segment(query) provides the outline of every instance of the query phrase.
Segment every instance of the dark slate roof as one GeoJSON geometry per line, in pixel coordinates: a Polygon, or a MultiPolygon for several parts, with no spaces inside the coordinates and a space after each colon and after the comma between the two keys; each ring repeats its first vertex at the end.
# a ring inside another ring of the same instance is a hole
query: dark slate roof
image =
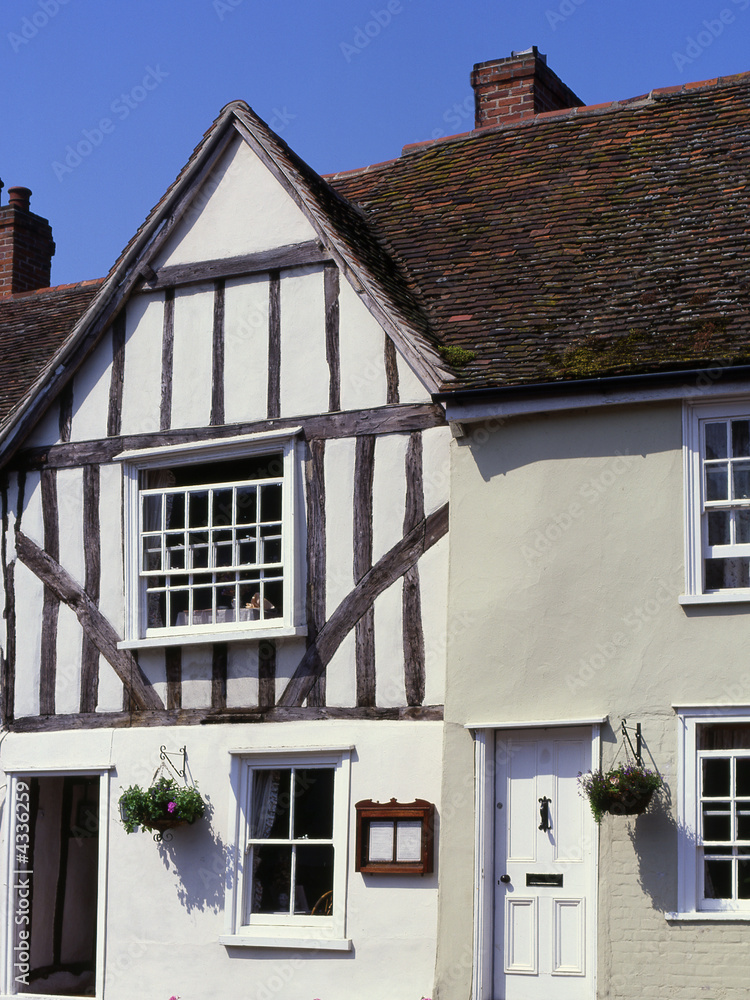
{"type": "Polygon", "coordinates": [[[90,303],[101,284],[98,280],[14,295],[0,299],[0,424],[6,418],[12,407],[19,402],[65,339],[90,303]]]}
{"type": "Polygon", "coordinates": [[[541,114],[530,120],[406,148],[398,160],[327,178],[334,188],[357,206],[406,279],[427,316],[433,336],[444,345],[471,351],[475,357],[457,368],[454,389],[518,385],[703,367],[710,364],[750,364],[750,74],[657,91],[628,101],[541,114]]]}

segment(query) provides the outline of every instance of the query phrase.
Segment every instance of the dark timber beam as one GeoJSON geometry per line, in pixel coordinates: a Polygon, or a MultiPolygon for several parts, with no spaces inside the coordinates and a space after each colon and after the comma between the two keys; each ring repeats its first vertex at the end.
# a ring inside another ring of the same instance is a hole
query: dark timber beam
{"type": "Polygon", "coordinates": [[[415,565],[420,557],[448,532],[448,504],[446,503],[416,526],[381,558],[338,606],[320,632],[314,645],[310,646],[278,702],[281,707],[301,706],[315,683],[320,672],[324,670],[343,640],[374,602],[376,598],[415,565]]]}
{"type": "Polygon", "coordinates": [[[123,683],[134,708],[157,710],[165,708],[163,703],[143,673],[131,652],[118,649],[119,637],[112,626],[99,610],[91,599],[57,561],[53,559],[19,530],[16,537],[17,558],[47,587],[76,614],[83,630],[111,665],[123,683]]]}

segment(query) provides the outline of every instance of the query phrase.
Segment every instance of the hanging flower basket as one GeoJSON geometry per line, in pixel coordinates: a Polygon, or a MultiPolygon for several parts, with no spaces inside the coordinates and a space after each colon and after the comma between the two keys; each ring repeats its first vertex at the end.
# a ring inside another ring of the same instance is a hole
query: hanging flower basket
{"type": "Polygon", "coordinates": [[[605,812],[615,815],[639,815],[646,810],[655,792],[662,787],[662,780],[657,773],[636,763],[629,762],[607,771],[597,770],[585,773],[579,773],[578,779],[580,793],[588,799],[595,819],[599,824],[605,812]]]}
{"type": "Polygon", "coordinates": [[[193,786],[178,786],[172,778],[160,777],[152,785],[145,789],[136,785],[130,787],[120,796],[119,803],[121,818],[127,833],[133,833],[139,826],[142,831],[161,832],[182,825],[192,823],[204,814],[205,804],[197,788],[193,786]]]}

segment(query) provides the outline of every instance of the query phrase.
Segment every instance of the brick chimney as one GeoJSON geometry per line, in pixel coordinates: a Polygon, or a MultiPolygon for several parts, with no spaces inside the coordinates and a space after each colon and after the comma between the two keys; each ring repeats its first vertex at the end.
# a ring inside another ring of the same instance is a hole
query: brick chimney
{"type": "Polygon", "coordinates": [[[51,228],[47,220],[29,212],[31,191],[24,187],[13,187],[8,190],[9,204],[0,207],[0,299],[16,293],[50,287],[51,259],[55,251],[51,228]]]}
{"type": "Polygon", "coordinates": [[[475,92],[475,128],[480,129],[529,118],[541,112],[580,106],[584,104],[546,65],[546,56],[538,52],[537,46],[519,52],[512,52],[511,56],[474,65],[470,81],[475,92]]]}

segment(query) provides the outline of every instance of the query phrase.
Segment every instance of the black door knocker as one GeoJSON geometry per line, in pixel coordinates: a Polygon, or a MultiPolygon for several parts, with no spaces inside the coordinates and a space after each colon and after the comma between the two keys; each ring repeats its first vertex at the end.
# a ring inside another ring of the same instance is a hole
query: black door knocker
{"type": "Polygon", "coordinates": [[[549,831],[551,828],[549,812],[549,807],[552,800],[545,796],[539,799],[540,807],[540,816],[541,822],[539,826],[539,830],[545,832],[549,831]]]}

